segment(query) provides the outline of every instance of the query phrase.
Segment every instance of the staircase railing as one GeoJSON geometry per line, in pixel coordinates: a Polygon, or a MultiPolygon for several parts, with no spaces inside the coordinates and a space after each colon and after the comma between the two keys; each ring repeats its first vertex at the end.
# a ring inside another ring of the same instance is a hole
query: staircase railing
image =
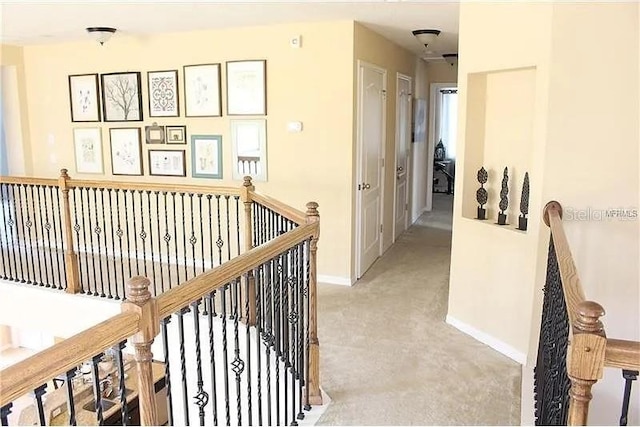
{"type": "Polygon", "coordinates": [[[536,425],[586,425],[587,421],[592,386],[601,378],[605,367],[621,369],[626,382],[625,386],[620,424],[626,425],[632,381],[637,378],[640,367],[640,342],[607,338],[600,318],[606,313],[600,304],[586,299],[563,227],[561,205],[553,200],[544,207],[544,220],[551,231],[539,342],[537,364],[535,370],[535,405],[536,425]]]}
{"type": "Polygon", "coordinates": [[[319,216],[316,203],[309,202],[305,214],[255,192],[248,178],[238,193],[244,207],[243,223],[254,224],[243,237],[247,251],[191,278],[157,296],[152,295],[153,284],[147,277],[137,276],[127,280],[126,300],[122,302],[122,313],[57,344],[0,372],[0,417],[3,424],[101,424],[109,421],[127,425],[139,421],[144,425],[189,425],[196,413],[200,424],[296,424],[313,405],[322,404],[319,382],[319,345],[317,335],[316,257],[319,234],[319,216]],[[17,414],[13,404],[26,394],[34,403],[17,414]],[[52,381],[64,381],[64,387],[46,392],[52,381]],[[81,375],[83,363],[88,368],[90,385],[86,385],[87,375],[81,375]],[[132,355],[125,351],[127,338],[132,355]],[[193,328],[185,327],[187,319],[193,328]]]}

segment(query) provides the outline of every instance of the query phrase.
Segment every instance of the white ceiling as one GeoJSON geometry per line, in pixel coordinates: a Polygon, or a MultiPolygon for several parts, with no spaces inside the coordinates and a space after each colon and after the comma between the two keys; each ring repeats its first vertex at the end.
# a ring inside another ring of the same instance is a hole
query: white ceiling
{"type": "Polygon", "coordinates": [[[0,29],[0,42],[21,45],[55,43],[90,39],[84,28],[92,26],[107,26],[117,28],[119,34],[142,36],[162,32],[173,32],[232,27],[267,25],[283,23],[340,20],[355,20],[400,45],[418,54],[425,55],[425,49],[410,32],[415,29],[429,28],[440,29],[442,33],[430,48],[436,53],[457,53],[458,25],[458,2],[409,1],[403,0],[354,1],[350,2],[334,1],[279,2],[269,1],[256,2],[240,1],[209,2],[115,1],[107,3],[90,1],[80,2],[35,2],[24,0],[17,2],[1,2],[0,9],[2,25],[0,29]]]}

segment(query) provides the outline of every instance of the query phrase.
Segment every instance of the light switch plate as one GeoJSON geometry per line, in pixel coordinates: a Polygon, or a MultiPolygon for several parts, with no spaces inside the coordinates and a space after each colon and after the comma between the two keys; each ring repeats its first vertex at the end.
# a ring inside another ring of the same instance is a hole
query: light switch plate
{"type": "Polygon", "coordinates": [[[287,131],[291,133],[295,133],[303,131],[302,130],[302,122],[298,121],[292,121],[287,124],[287,131]]]}
{"type": "Polygon", "coordinates": [[[290,43],[291,47],[298,48],[302,47],[301,46],[302,40],[300,35],[296,35],[298,36],[295,36],[290,39],[290,43]]]}

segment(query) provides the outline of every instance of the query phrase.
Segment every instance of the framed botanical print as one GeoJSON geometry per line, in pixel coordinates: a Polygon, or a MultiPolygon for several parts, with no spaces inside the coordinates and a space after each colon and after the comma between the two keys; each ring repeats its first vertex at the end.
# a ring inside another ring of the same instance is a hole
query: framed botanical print
{"type": "Polygon", "coordinates": [[[113,175],[143,175],[141,137],[141,132],[140,128],[109,128],[110,136],[112,171],[113,175]]]}
{"type": "Polygon", "coordinates": [[[249,61],[230,61],[226,63],[227,105],[227,115],[266,115],[266,60],[251,60],[249,61]]]}
{"type": "Polygon", "coordinates": [[[152,71],[147,73],[149,105],[149,117],[179,117],[178,71],[176,70],[170,70],[168,71],[152,71]]]}
{"type": "Polygon", "coordinates": [[[149,150],[149,167],[150,175],[155,176],[178,176],[182,177],[186,176],[186,165],[185,152],[181,150],[149,150]]]}
{"type": "Polygon", "coordinates": [[[189,117],[198,117],[221,116],[221,91],[220,64],[212,64],[190,65],[184,67],[185,116],[189,117]]]}
{"type": "Polygon", "coordinates": [[[192,135],[191,138],[192,149],[191,147],[192,163],[192,176],[200,178],[213,178],[222,179],[222,137],[219,135],[192,135]]]}
{"type": "Polygon", "coordinates": [[[267,181],[267,161],[266,138],[266,120],[262,119],[256,119],[254,120],[231,120],[232,155],[233,163],[233,167],[232,176],[234,180],[242,180],[244,176],[250,176],[258,181],[267,181]]]}
{"type": "Polygon", "coordinates": [[[71,118],[72,122],[100,122],[100,110],[99,91],[98,74],[82,74],[80,75],[71,75],[68,77],[69,81],[69,87],[71,118]]]}
{"type": "Polygon", "coordinates": [[[143,121],[141,90],[141,78],[140,72],[123,72],[119,73],[101,74],[103,117],[105,122],[143,121]]]}
{"type": "Polygon", "coordinates": [[[168,144],[186,144],[186,126],[165,126],[166,142],[168,144]]]}
{"type": "Polygon", "coordinates": [[[102,141],[100,128],[78,128],[73,130],[74,140],[74,146],[76,169],[76,173],[99,174],[103,174],[103,168],[102,141]]]}

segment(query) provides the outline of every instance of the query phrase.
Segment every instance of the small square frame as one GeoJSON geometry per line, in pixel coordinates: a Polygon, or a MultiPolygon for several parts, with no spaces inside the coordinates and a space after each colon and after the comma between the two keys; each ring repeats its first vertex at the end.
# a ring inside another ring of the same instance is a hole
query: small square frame
{"type": "Polygon", "coordinates": [[[165,126],[165,140],[166,144],[172,144],[176,145],[183,144],[187,144],[186,136],[187,136],[186,130],[186,126],[182,125],[176,126],[165,126]]]}

